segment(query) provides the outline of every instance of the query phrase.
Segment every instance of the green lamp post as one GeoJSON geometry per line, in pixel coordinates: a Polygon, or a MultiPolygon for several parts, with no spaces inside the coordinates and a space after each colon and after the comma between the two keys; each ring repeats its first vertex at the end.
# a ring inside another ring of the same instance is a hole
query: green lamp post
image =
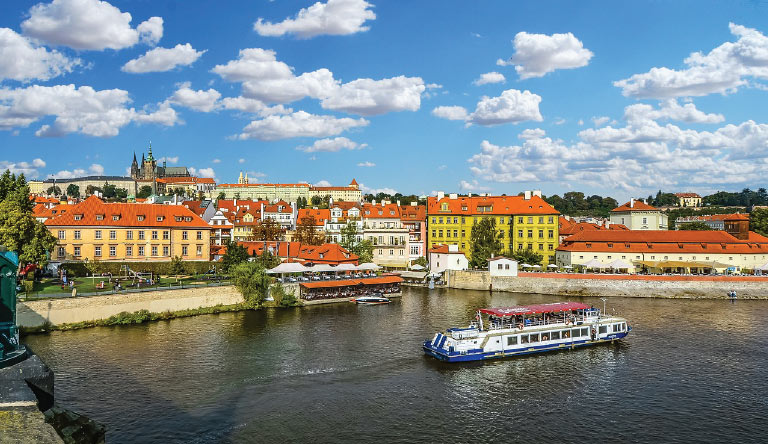
{"type": "Polygon", "coordinates": [[[6,367],[22,360],[26,357],[26,349],[20,344],[18,332],[16,325],[16,277],[18,266],[18,257],[15,252],[7,251],[5,247],[0,246],[0,368],[6,367]]]}

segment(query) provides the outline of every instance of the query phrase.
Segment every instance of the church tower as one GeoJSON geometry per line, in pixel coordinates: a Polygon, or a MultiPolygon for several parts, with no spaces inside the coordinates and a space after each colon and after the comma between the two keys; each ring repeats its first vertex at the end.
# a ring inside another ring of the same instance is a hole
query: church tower
{"type": "Polygon", "coordinates": [[[142,165],[142,180],[154,180],[156,175],[156,162],[152,154],[152,149],[150,141],[149,147],[149,151],[145,160],[143,156],[142,165]]]}
{"type": "Polygon", "coordinates": [[[135,152],[134,151],[133,160],[133,161],[131,165],[130,172],[131,178],[135,180],[139,178],[139,169],[137,161],[135,152]]]}

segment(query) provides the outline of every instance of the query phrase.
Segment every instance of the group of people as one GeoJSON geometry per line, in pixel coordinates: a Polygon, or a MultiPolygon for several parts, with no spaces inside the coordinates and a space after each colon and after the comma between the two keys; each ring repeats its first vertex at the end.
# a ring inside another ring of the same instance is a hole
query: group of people
{"type": "Polygon", "coordinates": [[[384,285],[366,286],[327,288],[323,288],[311,289],[302,295],[304,300],[317,300],[339,298],[354,298],[364,296],[374,292],[378,292],[384,294],[389,294],[398,292],[399,288],[397,284],[382,284],[384,285]]]}

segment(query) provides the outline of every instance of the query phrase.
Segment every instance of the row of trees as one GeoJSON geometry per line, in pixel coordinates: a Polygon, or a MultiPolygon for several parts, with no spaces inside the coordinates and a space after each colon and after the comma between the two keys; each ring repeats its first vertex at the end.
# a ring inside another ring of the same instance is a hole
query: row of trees
{"type": "Polygon", "coordinates": [[[364,200],[368,202],[375,200],[379,202],[383,200],[388,200],[392,202],[400,201],[401,205],[409,205],[413,202],[417,202],[419,204],[425,205],[426,201],[420,198],[414,194],[408,195],[404,195],[400,193],[390,194],[380,192],[376,194],[365,194],[363,197],[364,200]]]}
{"type": "MultiPolygon", "coordinates": [[[[478,223],[474,224],[471,233],[471,247],[469,265],[473,268],[486,268],[490,258],[504,254],[502,240],[504,235],[496,229],[496,221],[492,218],[482,218],[478,223]]],[[[517,250],[510,249],[506,254],[520,263],[526,263],[532,265],[542,265],[543,255],[536,253],[532,250],[527,249],[517,250]]]]}
{"type": "Polygon", "coordinates": [[[572,191],[566,193],[561,197],[558,195],[547,196],[543,199],[561,213],[573,216],[593,216],[608,217],[612,209],[618,207],[618,203],[614,198],[595,195],[585,197],[584,193],[572,191]]]}

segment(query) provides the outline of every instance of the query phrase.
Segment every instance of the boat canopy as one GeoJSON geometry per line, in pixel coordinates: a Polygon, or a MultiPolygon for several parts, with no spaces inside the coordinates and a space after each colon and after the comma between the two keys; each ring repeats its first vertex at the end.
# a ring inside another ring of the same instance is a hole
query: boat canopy
{"type": "Polygon", "coordinates": [[[522,306],[517,306],[502,308],[489,308],[481,309],[480,312],[485,314],[497,316],[501,317],[543,313],[547,313],[568,311],[584,309],[590,308],[590,305],[576,302],[557,302],[559,303],[541,304],[522,306]]]}

